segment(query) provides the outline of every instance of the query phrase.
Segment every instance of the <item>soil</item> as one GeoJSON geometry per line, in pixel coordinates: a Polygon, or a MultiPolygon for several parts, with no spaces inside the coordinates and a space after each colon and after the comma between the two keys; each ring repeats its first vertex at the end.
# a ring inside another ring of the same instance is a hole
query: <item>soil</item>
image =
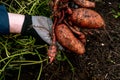
{"type": "MultiPolygon", "coordinates": [[[[60,61],[56,60],[51,64],[42,64],[44,65],[42,73],[41,78],[40,80],[120,80],[120,17],[116,18],[113,15],[117,13],[118,12],[120,12],[120,0],[96,0],[96,6],[95,10],[104,18],[106,25],[106,29],[90,30],[94,33],[90,35],[87,35],[87,39],[86,52],[84,55],[79,55],[67,52],[65,54],[71,63],[73,67],[72,69],[69,63],[67,62],[69,61],[60,61]],[[114,9],[117,12],[115,13],[113,12],[114,9]],[[74,67],[74,70],[70,70],[73,69],[74,67]]],[[[38,75],[40,65],[35,65],[31,66],[27,66],[23,67],[23,68],[20,80],[36,80],[36,78],[38,75]]],[[[12,77],[6,77],[10,78],[6,80],[17,80],[15,76],[16,75],[18,75],[14,72],[10,74],[14,74],[14,78],[12,77]]]]}

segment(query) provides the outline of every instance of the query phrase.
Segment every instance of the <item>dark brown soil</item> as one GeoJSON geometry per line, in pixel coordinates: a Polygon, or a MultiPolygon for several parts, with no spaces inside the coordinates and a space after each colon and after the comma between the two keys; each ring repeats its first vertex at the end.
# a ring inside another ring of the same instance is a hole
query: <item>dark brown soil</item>
{"type": "MultiPolygon", "coordinates": [[[[73,67],[72,69],[69,63],[67,62],[69,61],[59,61],[55,60],[52,64],[44,65],[43,70],[41,77],[41,80],[120,80],[120,17],[116,18],[114,18],[113,14],[116,14],[117,12],[120,12],[120,0],[96,0],[96,6],[95,10],[104,18],[106,24],[106,28],[104,29],[94,30],[90,30],[95,34],[87,35],[87,39],[86,52],[84,55],[78,55],[71,53],[65,53],[68,59],[71,63],[73,67]],[[114,9],[116,11],[116,13],[112,13],[114,9]],[[74,67],[74,70],[70,70],[73,69],[74,67]]],[[[21,76],[21,80],[36,80],[36,78],[38,74],[40,66],[38,65],[34,65],[32,66],[27,66],[24,68],[23,68],[21,76]]],[[[12,79],[9,78],[8,80],[18,80],[14,77],[15,79],[12,78],[12,79]]]]}

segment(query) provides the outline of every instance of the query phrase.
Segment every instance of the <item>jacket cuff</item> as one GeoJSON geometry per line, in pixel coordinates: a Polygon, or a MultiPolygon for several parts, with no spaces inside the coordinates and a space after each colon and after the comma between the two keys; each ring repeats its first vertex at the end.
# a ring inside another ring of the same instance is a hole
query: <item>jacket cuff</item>
{"type": "Polygon", "coordinates": [[[9,22],[8,13],[5,6],[4,5],[0,5],[0,33],[3,34],[9,34],[10,33],[9,28],[9,22]]]}

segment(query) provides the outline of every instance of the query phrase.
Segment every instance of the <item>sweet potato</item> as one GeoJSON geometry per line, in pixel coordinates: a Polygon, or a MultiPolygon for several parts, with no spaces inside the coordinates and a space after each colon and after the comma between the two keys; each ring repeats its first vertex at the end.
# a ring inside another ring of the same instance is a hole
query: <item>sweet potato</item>
{"type": "Polygon", "coordinates": [[[87,28],[100,28],[105,26],[105,24],[103,18],[96,12],[90,9],[84,8],[78,8],[80,9],[75,9],[74,8],[73,13],[69,18],[69,20],[76,25],[80,27],[87,28]]]}
{"type": "Polygon", "coordinates": [[[56,25],[55,32],[57,40],[62,46],[71,51],[78,54],[82,54],[86,51],[85,50],[83,43],[82,43],[75,37],[70,29],[64,24],[61,24],[57,26],[56,25]]]}
{"type": "Polygon", "coordinates": [[[95,3],[90,1],[84,0],[73,0],[75,3],[83,7],[95,7],[95,3]]]}

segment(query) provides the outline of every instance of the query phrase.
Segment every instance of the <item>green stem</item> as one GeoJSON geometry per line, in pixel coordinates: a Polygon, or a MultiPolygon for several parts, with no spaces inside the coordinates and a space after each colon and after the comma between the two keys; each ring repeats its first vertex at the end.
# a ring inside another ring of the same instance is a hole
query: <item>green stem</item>
{"type": "Polygon", "coordinates": [[[10,64],[10,66],[16,66],[20,65],[24,66],[29,65],[39,64],[44,62],[48,60],[46,59],[39,61],[20,61],[18,62],[17,60],[18,63],[21,62],[21,64],[10,64]],[[25,63],[24,64],[24,62],[25,62],[25,63]],[[28,63],[27,64],[27,62],[28,62],[28,63]]]}
{"type": "Polygon", "coordinates": [[[1,74],[5,69],[10,62],[13,58],[14,57],[10,58],[10,60],[8,60],[8,61],[4,66],[2,69],[1,71],[0,69],[0,76],[1,74]]]}
{"type": "Polygon", "coordinates": [[[21,80],[20,79],[21,68],[22,66],[20,64],[19,69],[18,76],[17,80],[21,80]]]}
{"type": "Polygon", "coordinates": [[[11,55],[8,57],[4,58],[1,60],[0,61],[1,62],[6,60],[10,58],[11,58],[22,55],[26,54],[30,54],[34,52],[24,52],[22,53],[11,55]]]}
{"type": "MultiPolygon", "coordinates": [[[[42,71],[43,64],[41,63],[41,64],[39,72],[37,79],[38,80],[40,80],[40,78],[42,71]]],[[[40,60],[41,61],[42,61],[42,59],[40,55],[36,49],[36,51],[38,56],[40,60]]],[[[47,61],[47,60],[46,59],[46,61],[47,61]]]]}
{"type": "Polygon", "coordinates": [[[10,54],[8,51],[6,46],[1,42],[0,43],[4,48],[7,56],[8,58],[10,54]]]}

